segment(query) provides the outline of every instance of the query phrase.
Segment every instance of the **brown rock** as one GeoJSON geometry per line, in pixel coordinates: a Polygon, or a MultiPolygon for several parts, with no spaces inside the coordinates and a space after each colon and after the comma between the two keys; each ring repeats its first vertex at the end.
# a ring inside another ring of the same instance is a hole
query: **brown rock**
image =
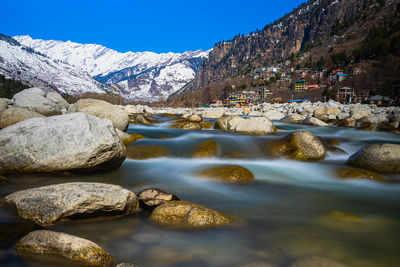
{"type": "Polygon", "coordinates": [[[212,140],[207,140],[197,145],[193,154],[193,158],[208,158],[217,156],[218,152],[218,147],[216,142],[212,140]]]}
{"type": "Polygon", "coordinates": [[[168,152],[167,148],[159,145],[145,145],[141,144],[141,145],[132,144],[127,146],[127,157],[131,159],[142,160],[153,158],[157,158],[167,156],[168,152]]]}
{"type": "Polygon", "coordinates": [[[151,188],[143,190],[142,191],[138,193],[138,198],[142,207],[147,208],[154,208],[167,201],[175,200],[179,200],[179,198],[172,194],[166,192],[162,190],[155,188],[151,188]]]}
{"type": "Polygon", "coordinates": [[[152,213],[150,218],[153,222],[164,225],[171,226],[183,227],[196,228],[202,228],[213,227],[222,225],[230,223],[230,218],[227,216],[219,212],[213,210],[190,202],[184,201],[168,201],[155,208],[152,213]]]}
{"type": "Polygon", "coordinates": [[[347,179],[366,180],[370,180],[382,182],[385,182],[385,179],[380,175],[374,172],[373,172],[366,170],[358,169],[354,168],[344,167],[345,168],[341,168],[336,171],[337,176],[342,179],[347,179]]]}
{"type": "Polygon", "coordinates": [[[9,108],[4,111],[1,115],[0,120],[0,128],[2,129],[22,121],[36,117],[44,117],[44,116],[40,114],[30,110],[21,108],[9,108]]]}
{"type": "Polygon", "coordinates": [[[218,166],[210,168],[203,170],[200,174],[200,176],[218,180],[226,182],[237,183],[248,183],[254,181],[254,175],[247,169],[243,167],[236,165],[221,165],[223,166],[218,166]]]}

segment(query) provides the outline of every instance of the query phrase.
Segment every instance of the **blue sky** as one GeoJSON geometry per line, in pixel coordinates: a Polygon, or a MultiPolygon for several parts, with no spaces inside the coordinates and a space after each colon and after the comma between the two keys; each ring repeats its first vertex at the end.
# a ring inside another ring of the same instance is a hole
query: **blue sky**
{"type": "Polygon", "coordinates": [[[173,0],[156,1],[116,0],[112,1],[94,0],[44,0],[30,1],[6,0],[2,5],[2,15],[0,27],[0,33],[12,36],[17,35],[30,35],[34,38],[61,40],[65,41],[69,40],[81,43],[94,43],[103,45],[121,52],[132,51],[181,52],[189,50],[206,49],[212,48],[216,42],[230,39],[238,33],[248,33],[257,29],[261,29],[267,24],[279,18],[305,1],[297,0],[274,1],[266,0],[231,1],[223,0],[183,1],[173,0]]]}

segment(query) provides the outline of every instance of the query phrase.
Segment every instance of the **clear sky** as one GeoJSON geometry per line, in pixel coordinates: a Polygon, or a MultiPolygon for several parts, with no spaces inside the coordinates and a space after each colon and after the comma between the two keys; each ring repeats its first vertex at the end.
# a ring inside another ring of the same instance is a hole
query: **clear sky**
{"type": "Polygon", "coordinates": [[[212,48],[216,42],[230,39],[238,33],[246,34],[262,28],[292,10],[306,0],[245,0],[241,1],[231,0],[217,0],[187,1],[173,0],[154,1],[120,0],[107,1],[99,0],[4,0],[2,5],[0,32],[9,36],[22,35],[29,35],[35,38],[100,44],[121,52],[132,51],[177,52],[192,50],[212,48]]]}

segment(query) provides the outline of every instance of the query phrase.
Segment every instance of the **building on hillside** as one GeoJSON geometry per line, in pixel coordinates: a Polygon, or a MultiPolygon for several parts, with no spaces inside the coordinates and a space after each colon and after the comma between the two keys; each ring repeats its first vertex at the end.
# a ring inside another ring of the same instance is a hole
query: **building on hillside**
{"type": "Polygon", "coordinates": [[[375,95],[375,96],[370,97],[366,100],[370,103],[368,104],[376,104],[378,106],[390,106],[393,102],[393,100],[388,97],[379,95],[375,95]]]}
{"type": "Polygon", "coordinates": [[[337,78],[338,82],[341,82],[349,76],[348,74],[340,73],[338,75],[337,73],[337,78]]]}
{"type": "Polygon", "coordinates": [[[336,101],[343,103],[351,103],[353,100],[355,96],[354,91],[354,89],[349,87],[341,87],[343,88],[339,88],[336,95],[336,101]]]}
{"type": "Polygon", "coordinates": [[[310,89],[318,89],[321,87],[317,84],[312,84],[314,85],[307,85],[307,89],[309,90],[310,89]]]}
{"type": "Polygon", "coordinates": [[[297,92],[301,92],[306,90],[307,89],[306,80],[304,79],[300,79],[295,81],[294,90],[297,92]]]}

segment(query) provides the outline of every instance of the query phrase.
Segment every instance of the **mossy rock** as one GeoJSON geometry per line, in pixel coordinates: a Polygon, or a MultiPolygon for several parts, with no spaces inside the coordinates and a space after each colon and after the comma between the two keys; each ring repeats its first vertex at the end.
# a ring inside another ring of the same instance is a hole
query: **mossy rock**
{"type": "Polygon", "coordinates": [[[185,122],[187,121],[179,123],[170,126],[170,128],[175,129],[195,130],[201,130],[201,127],[199,123],[193,122],[185,122]]]}
{"type": "Polygon", "coordinates": [[[199,174],[201,177],[205,177],[221,181],[235,183],[242,183],[240,184],[252,182],[254,181],[254,176],[251,171],[241,166],[235,165],[221,165],[223,166],[218,166],[206,169],[200,172],[199,174]]]}
{"type": "Polygon", "coordinates": [[[231,219],[227,216],[217,211],[186,201],[167,201],[155,208],[150,216],[150,220],[158,224],[169,226],[181,227],[194,228],[205,228],[214,227],[230,223],[231,219]]]}
{"type": "Polygon", "coordinates": [[[16,245],[17,254],[21,257],[41,261],[45,263],[67,263],[82,266],[114,266],[114,260],[112,256],[102,248],[89,240],[63,233],[43,230],[39,230],[30,233],[18,241],[16,245]]]}
{"type": "Polygon", "coordinates": [[[145,144],[137,145],[133,144],[128,146],[127,147],[127,158],[138,160],[143,160],[152,158],[156,158],[163,157],[168,155],[168,149],[165,147],[158,145],[143,145],[145,144]]]}
{"type": "Polygon", "coordinates": [[[216,142],[212,140],[207,140],[196,146],[196,147],[192,157],[195,158],[205,158],[216,157],[218,153],[218,147],[216,142]]]}
{"type": "Polygon", "coordinates": [[[201,129],[208,129],[212,128],[213,125],[214,124],[208,121],[203,121],[201,122],[200,123],[201,129]]]}
{"type": "Polygon", "coordinates": [[[178,118],[181,116],[177,114],[173,114],[165,113],[166,114],[161,114],[158,116],[165,118],[178,118]]]}
{"type": "Polygon", "coordinates": [[[282,139],[276,143],[272,145],[272,155],[277,156],[284,156],[292,159],[304,161],[316,161],[324,159],[326,154],[326,149],[321,140],[308,131],[295,131],[282,139]]]}
{"type": "Polygon", "coordinates": [[[336,170],[336,174],[339,178],[344,179],[367,180],[371,180],[381,182],[385,182],[385,179],[380,175],[374,172],[366,170],[353,168],[345,167],[336,170]]]}

